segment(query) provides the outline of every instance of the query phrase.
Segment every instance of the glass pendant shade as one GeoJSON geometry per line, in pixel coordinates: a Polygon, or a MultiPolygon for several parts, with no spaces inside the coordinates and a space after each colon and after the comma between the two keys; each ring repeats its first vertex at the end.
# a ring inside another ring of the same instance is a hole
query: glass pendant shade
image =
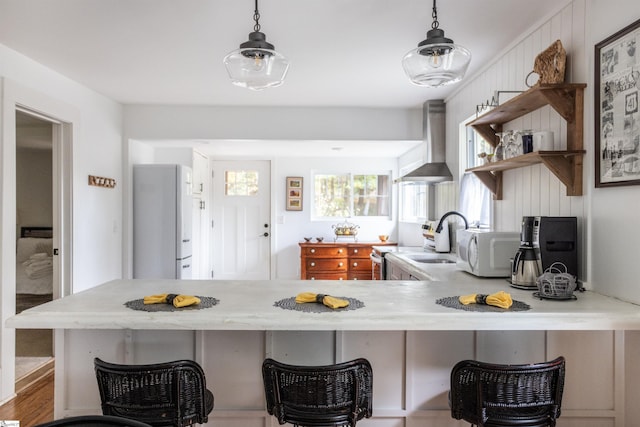
{"type": "Polygon", "coordinates": [[[274,50],[274,46],[266,41],[266,36],[257,30],[249,34],[249,41],[241,44],[240,48],[228,54],[223,60],[231,81],[235,85],[257,91],[281,85],[283,82],[289,67],[289,62],[287,58],[274,50]]]}
{"type": "Polygon", "coordinates": [[[419,44],[417,48],[412,50],[405,55],[402,62],[405,73],[414,84],[425,87],[437,87],[455,83],[461,80],[464,76],[470,62],[471,56],[470,52],[464,47],[454,44],[452,40],[444,37],[444,30],[435,28],[428,31],[427,38],[419,44]]]}

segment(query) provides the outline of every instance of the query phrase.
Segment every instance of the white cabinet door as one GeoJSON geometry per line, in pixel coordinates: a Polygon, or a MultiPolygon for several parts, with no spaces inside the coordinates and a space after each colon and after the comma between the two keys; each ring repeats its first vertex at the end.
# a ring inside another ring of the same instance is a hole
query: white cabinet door
{"type": "Polygon", "coordinates": [[[193,194],[197,196],[207,194],[208,185],[209,169],[209,159],[202,154],[194,150],[193,153],[193,194]]]}

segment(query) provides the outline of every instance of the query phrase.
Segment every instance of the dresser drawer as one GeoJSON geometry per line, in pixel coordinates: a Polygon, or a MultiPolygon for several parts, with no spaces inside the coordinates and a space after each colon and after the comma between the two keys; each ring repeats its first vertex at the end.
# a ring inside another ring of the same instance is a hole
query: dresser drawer
{"type": "Polygon", "coordinates": [[[372,247],[370,246],[363,246],[355,247],[351,246],[349,247],[348,248],[348,254],[350,258],[366,258],[368,259],[372,251],[372,247]]]}
{"type": "Polygon", "coordinates": [[[346,272],[342,273],[318,272],[316,273],[307,271],[305,280],[348,280],[348,275],[346,272]]]}
{"type": "Polygon", "coordinates": [[[356,258],[350,258],[349,261],[349,271],[366,271],[371,272],[372,262],[369,258],[364,259],[356,258]]]}
{"type": "Polygon", "coordinates": [[[310,257],[347,257],[347,251],[345,247],[341,247],[331,246],[327,247],[318,245],[317,247],[307,247],[303,248],[303,256],[310,257]]]}
{"type": "Polygon", "coordinates": [[[370,269],[368,272],[363,272],[365,271],[359,272],[349,272],[348,276],[348,280],[372,280],[372,273],[370,269]]]}
{"type": "Polygon", "coordinates": [[[340,272],[348,270],[348,259],[324,258],[307,258],[305,262],[307,272],[308,271],[336,271],[340,272]]]}

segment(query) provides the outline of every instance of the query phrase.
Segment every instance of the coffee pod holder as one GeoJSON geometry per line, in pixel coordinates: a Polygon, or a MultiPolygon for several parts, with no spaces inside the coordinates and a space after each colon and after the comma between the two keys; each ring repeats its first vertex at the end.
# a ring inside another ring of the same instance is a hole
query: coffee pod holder
{"type": "Polygon", "coordinates": [[[570,299],[578,299],[573,293],[576,289],[577,285],[575,277],[567,272],[567,268],[562,262],[555,262],[545,270],[545,272],[536,279],[538,291],[534,293],[534,296],[544,299],[559,299],[563,300],[570,299]]]}

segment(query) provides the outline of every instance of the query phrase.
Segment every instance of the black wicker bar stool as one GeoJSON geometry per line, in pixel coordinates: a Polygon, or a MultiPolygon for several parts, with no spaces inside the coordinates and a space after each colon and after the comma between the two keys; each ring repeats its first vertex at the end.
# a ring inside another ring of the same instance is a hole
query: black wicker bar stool
{"type": "Polygon", "coordinates": [[[506,427],[510,426],[527,427],[553,427],[561,413],[561,404],[564,385],[565,360],[562,356],[552,361],[534,364],[514,365],[500,365],[468,360],[457,363],[451,371],[450,405],[453,418],[464,420],[478,427],[506,427]]]}
{"type": "Polygon", "coordinates": [[[206,423],[214,405],[213,393],[207,389],[204,373],[200,365],[190,360],[182,360],[163,363],[140,365],[124,365],[111,363],[95,358],[94,364],[102,405],[102,414],[133,419],[155,426],[175,426],[179,427],[206,423]]]}
{"type": "Polygon", "coordinates": [[[280,424],[290,423],[295,426],[314,427],[348,426],[354,427],[357,421],[372,416],[372,389],[373,375],[370,363],[365,359],[359,359],[334,365],[318,366],[300,366],[283,364],[272,359],[265,359],[262,367],[266,401],[268,414],[275,416],[280,424]]]}

